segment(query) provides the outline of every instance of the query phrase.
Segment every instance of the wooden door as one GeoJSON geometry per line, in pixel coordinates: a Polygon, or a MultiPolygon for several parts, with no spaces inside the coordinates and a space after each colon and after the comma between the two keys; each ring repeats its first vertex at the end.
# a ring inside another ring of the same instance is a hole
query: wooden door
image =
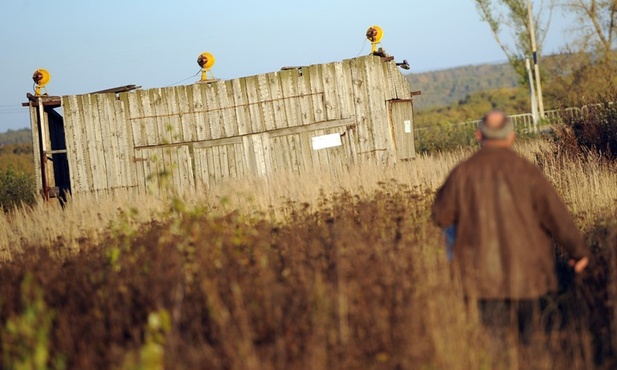
{"type": "Polygon", "coordinates": [[[388,102],[389,108],[389,115],[390,127],[397,160],[408,160],[415,157],[414,133],[413,110],[413,104],[411,100],[393,100],[388,102]]]}

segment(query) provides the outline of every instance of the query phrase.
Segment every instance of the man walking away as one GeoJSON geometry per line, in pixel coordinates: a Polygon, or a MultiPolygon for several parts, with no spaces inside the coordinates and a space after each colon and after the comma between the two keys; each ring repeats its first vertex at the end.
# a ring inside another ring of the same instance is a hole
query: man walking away
{"type": "Polygon", "coordinates": [[[456,271],[460,274],[465,295],[468,300],[476,299],[483,323],[490,329],[496,330],[514,325],[519,327],[522,342],[527,344],[534,313],[540,299],[548,293],[557,289],[557,281],[552,237],[564,248],[576,273],[582,272],[589,263],[589,252],[567,209],[550,183],[536,166],[511,150],[515,137],[512,123],[503,112],[495,111],[486,115],[479,125],[475,135],[482,149],[454,169],[438,192],[432,208],[432,216],[435,223],[454,237],[450,256],[456,271]]]}

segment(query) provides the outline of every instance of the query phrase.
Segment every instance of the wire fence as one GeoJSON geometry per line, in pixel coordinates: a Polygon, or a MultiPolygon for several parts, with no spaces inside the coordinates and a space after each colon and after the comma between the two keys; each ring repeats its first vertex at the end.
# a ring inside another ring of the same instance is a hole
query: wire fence
{"type": "MultiPolygon", "coordinates": [[[[579,118],[584,115],[589,113],[590,109],[607,106],[612,106],[615,102],[610,102],[603,104],[589,104],[582,107],[571,107],[562,109],[548,110],[544,112],[544,117],[536,126],[532,112],[513,115],[508,115],[508,117],[513,123],[516,130],[523,133],[530,133],[537,132],[541,126],[549,125],[556,122],[562,121],[564,118],[569,119],[579,118]]],[[[459,126],[468,126],[477,127],[481,120],[478,119],[464,122],[454,123],[447,125],[452,127],[459,126]]],[[[434,129],[434,126],[426,126],[414,129],[417,132],[427,131],[433,129],[434,129]]]]}
{"type": "MultiPolygon", "coordinates": [[[[415,128],[414,133],[416,148],[419,153],[423,153],[448,150],[459,147],[463,147],[475,144],[475,139],[473,133],[481,120],[471,120],[466,122],[447,124],[438,124],[415,128]]],[[[573,119],[580,118],[588,114],[594,109],[605,107],[614,105],[612,102],[603,104],[591,104],[580,107],[571,107],[545,111],[544,118],[535,121],[532,113],[527,113],[512,115],[508,115],[509,119],[513,122],[515,130],[522,137],[548,132],[552,129],[552,125],[573,119]]]]}

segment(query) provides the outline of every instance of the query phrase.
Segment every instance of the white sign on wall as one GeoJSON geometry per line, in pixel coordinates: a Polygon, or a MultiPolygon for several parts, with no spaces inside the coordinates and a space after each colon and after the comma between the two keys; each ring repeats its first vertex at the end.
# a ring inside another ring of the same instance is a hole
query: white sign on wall
{"type": "Polygon", "coordinates": [[[404,127],[405,133],[410,133],[412,132],[411,121],[409,120],[405,120],[404,123],[404,127]]]}
{"type": "Polygon", "coordinates": [[[313,150],[318,150],[332,147],[341,146],[342,144],[341,137],[339,133],[334,133],[336,134],[332,134],[317,136],[312,138],[312,146],[313,150]]]}

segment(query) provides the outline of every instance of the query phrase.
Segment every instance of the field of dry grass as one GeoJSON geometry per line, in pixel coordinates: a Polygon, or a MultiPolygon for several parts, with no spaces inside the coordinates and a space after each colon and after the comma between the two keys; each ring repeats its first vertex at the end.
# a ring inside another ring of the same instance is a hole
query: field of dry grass
{"type": "Polygon", "coordinates": [[[562,267],[562,292],[554,297],[554,311],[549,315],[554,327],[548,339],[527,350],[497,348],[477,322],[474,308],[466,308],[457,282],[451,280],[440,233],[429,221],[429,207],[433,193],[453,166],[471,153],[470,149],[425,157],[387,169],[371,166],[356,167],[345,173],[281,174],[273,181],[254,179],[230,181],[194,195],[120,195],[73,199],[65,206],[45,204],[0,216],[0,348],[6,369],[23,363],[29,368],[100,368],[325,369],[395,369],[608,368],[614,365],[615,296],[613,247],[609,236],[617,221],[617,167],[594,156],[559,156],[553,144],[538,140],[521,144],[516,149],[541,167],[566,201],[596,255],[590,273],[573,280],[562,267]]]}

